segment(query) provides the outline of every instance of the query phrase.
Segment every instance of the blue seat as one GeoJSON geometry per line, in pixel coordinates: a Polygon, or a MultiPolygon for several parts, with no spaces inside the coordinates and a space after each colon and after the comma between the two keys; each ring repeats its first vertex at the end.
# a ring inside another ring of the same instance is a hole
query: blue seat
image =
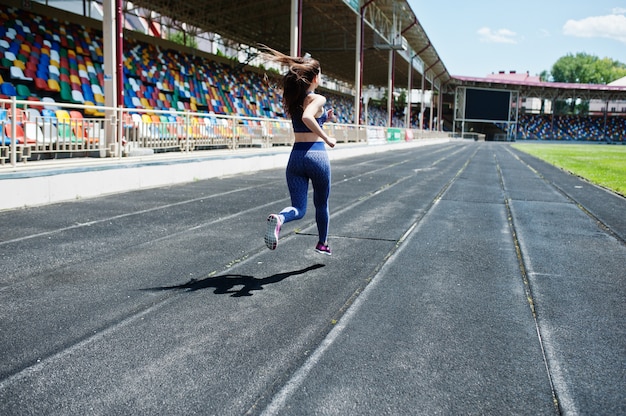
{"type": "Polygon", "coordinates": [[[12,83],[6,82],[5,82],[0,85],[0,90],[3,95],[12,96],[17,96],[17,92],[15,88],[12,83]]]}
{"type": "Polygon", "coordinates": [[[0,145],[10,145],[11,143],[10,139],[9,137],[5,135],[5,131],[4,127],[8,120],[7,110],[5,109],[0,109],[0,145]]]}
{"type": "Polygon", "coordinates": [[[82,84],[82,89],[83,95],[86,101],[95,102],[95,99],[90,84],[82,84]]]}
{"type": "Polygon", "coordinates": [[[55,125],[57,121],[56,113],[55,110],[45,108],[41,111],[41,115],[44,120],[53,122],[55,125]]]}
{"type": "Polygon", "coordinates": [[[13,40],[10,44],[8,51],[13,53],[15,55],[19,54],[21,43],[17,40],[13,40]]]}

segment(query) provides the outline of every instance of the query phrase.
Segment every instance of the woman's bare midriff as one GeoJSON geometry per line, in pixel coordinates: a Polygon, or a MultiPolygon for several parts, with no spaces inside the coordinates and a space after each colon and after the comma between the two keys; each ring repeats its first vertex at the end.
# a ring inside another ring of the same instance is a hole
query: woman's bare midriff
{"type": "Polygon", "coordinates": [[[314,133],[310,132],[297,132],[299,133],[294,133],[295,138],[295,142],[315,142],[320,141],[324,142],[322,141],[324,140],[314,133]]]}

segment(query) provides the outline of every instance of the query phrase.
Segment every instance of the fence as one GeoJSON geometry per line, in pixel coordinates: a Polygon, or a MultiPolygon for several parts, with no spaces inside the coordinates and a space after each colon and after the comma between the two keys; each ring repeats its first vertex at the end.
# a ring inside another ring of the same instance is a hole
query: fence
{"type": "MultiPolygon", "coordinates": [[[[138,152],[150,153],[171,151],[188,152],[199,150],[224,148],[233,150],[248,147],[290,146],[294,139],[291,123],[287,120],[220,115],[201,113],[120,108],[111,108],[42,101],[20,100],[13,99],[0,99],[0,123],[1,131],[0,154],[0,168],[5,166],[12,167],[34,161],[55,158],[78,157],[123,157],[138,152]]],[[[376,141],[376,138],[385,137],[389,128],[327,123],[324,129],[340,143],[376,141]]],[[[407,139],[419,136],[417,130],[408,130],[406,134],[407,139]]]]}

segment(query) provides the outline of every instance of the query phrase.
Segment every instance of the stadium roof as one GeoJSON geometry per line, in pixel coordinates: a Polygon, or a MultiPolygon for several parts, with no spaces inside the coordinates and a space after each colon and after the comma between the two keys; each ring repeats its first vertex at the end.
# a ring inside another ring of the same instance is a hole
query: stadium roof
{"type": "Polygon", "coordinates": [[[562,83],[558,82],[544,82],[536,80],[533,76],[524,79],[518,78],[513,78],[507,79],[495,77],[485,77],[485,78],[461,76],[453,76],[448,86],[451,88],[458,86],[481,88],[511,90],[519,91],[520,95],[526,97],[533,97],[553,99],[558,98],[562,99],[573,98],[579,98],[585,100],[597,99],[602,100],[626,100],[626,86],[615,85],[593,84],[562,83]]]}
{"type": "MultiPolygon", "coordinates": [[[[133,4],[209,32],[217,33],[236,42],[253,46],[262,43],[281,51],[288,53],[290,49],[291,17],[291,0],[187,0],[183,1],[163,0],[134,0],[133,4]]],[[[426,79],[425,86],[429,88],[432,80],[437,87],[449,81],[450,75],[427,36],[406,0],[363,0],[365,21],[363,38],[364,58],[362,83],[366,85],[387,86],[389,78],[389,63],[390,35],[400,32],[409,46],[408,51],[400,50],[396,52],[394,79],[395,85],[406,87],[408,83],[409,55],[413,50],[422,61],[426,79]]],[[[325,74],[351,84],[355,82],[357,25],[360,20],[359,0],[302,0],[301,53],[309,53],[320,61],[325,74]]],[[[413,69],[413,88],[420,86],[421,79],[420,71],[413,69]]]]}

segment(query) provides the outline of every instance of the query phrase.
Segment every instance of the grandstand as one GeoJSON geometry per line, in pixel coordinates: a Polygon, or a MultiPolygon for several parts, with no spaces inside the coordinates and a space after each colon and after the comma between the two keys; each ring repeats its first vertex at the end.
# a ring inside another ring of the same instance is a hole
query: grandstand
{"type": "MultiPolygon", "coordinates": [[[[16,166],[16,162],[63,156],[120,156],[138,148],[154,151],[187,151],[202,149],[287,145],[292,142],[291,129],[282,112],[279,91],[269,87],[266,77],[276,73],[270,69],[250,65],[250,56],[240,57],[240,50],[228,57],[190,48],[160,38],[159,28],[150,22],[150,34],[125,30],[121,87],[123,100],[120,108],[106,107],[103,22],[36,3],[4,0],[0,17],[0,165],[16,166]]],[[[460,77],[451,78],[421,28],[414,29],[416,20],[401,30],[408,40],[426,45],[412,57],[423,63],[417,78],[423,91],[439,86],[438,102],[409,103],[405,110],[394,111],[392,93],[385,104],[382,100],[365,103],[367,113],[355,107],[354,91],[346,87],[349,77],[344,62],[355,59],[353,51],[339,54],[327,45],[318,53],[334,64],[326,72],[337,78],[327,78],[322,88],[339,119],[337,123],[329,125],[340,142],[367,141],[368,135],[394,137],[387,129],[400,128],[415,131],[405,137],[424,137],[424,131],[457,130],[454,111],[454,90],[472,84],[460,77]]],[[[623,142],[626,136],[626,120],[623,116],[599,117],[548,117],[544,115],[523,115],[513,121],[516,139],[599,140],[623,142]]],[[[369,33],[376,64],[368,57],[365,80],[380,84],[384,77],[413,80],[402,64],[391,74],[380,68],[379,57],[405,53],[406,44],[384,49],[374,31],[369,33]]],[[[489,123],[491,130],[506,135],[512,130],[509,119],[505,126],[489,123]]],[[[369,16],[375,23],[385,11],[369,16]]],[[[135,14],[126,24],[142,20],[135,14]]],[[[345,9],[343,2],[338,1],[337,8],[345,9]]],[[[325,18],[322,10],[316,18],[325,18]]],[[[279,46],[284,39],[274,39],[279,46]]],[[[348,10],[343,17],[354,15],[348,10]]]]}
{"type": "MultiPolygon", "coordinates": [[[[183,148],[220,147],[234,147],[252,144],[254,136],[259,143],[285,144],[290,142],[289,128],[280,121],[283,116],[278,91],[267,87],[262,71],[257,68],[234,65],[232,60],[198,51],[190,51],[171,42],[127,32],[124,43],[123,84],[124,107],[129,110],[122,115],[124,140],[150,149],[178,149],[182,138],[193,138],[193,143],[184,143],[183,148]]],[[[2,164],[10,159],[10,137],[15,137],[18,145],[17,156],[23,159],[72,152],[102,151],[102,145],[106,143],[104,118],[105,112],[103,53],[103,36],[97,22],[51,9],[50,13],[38,14],[16,7],[8,7],[0,15],[3,24],[0,30],[2,61],[0,72],[0,99],[14,98],[33,102],[14,119],[6,101],[4,111],[0,112],[4,149],[0,157],[2,164]]],[[[353,115],[352,97],[325,90],[330,106],[336,109],[340,124],[352,123],[353,115]]],[[[372,106],[369,116],[372,125],[384,126],[383,110],[372,106]]],[[[346,132],[338,137],[354,140],[346,132]]]]}
{"type": "Polygon", "coordinates": [[[518,140],[557,140],[592,141],[625,142],[626,138],[626,117],[607,117],[605,127],[605,117],[601,116],[576,116],[566,115],[553,117],[550,115],[538,115],[526,114],[521,117],[517,137],[518,140]]]}

